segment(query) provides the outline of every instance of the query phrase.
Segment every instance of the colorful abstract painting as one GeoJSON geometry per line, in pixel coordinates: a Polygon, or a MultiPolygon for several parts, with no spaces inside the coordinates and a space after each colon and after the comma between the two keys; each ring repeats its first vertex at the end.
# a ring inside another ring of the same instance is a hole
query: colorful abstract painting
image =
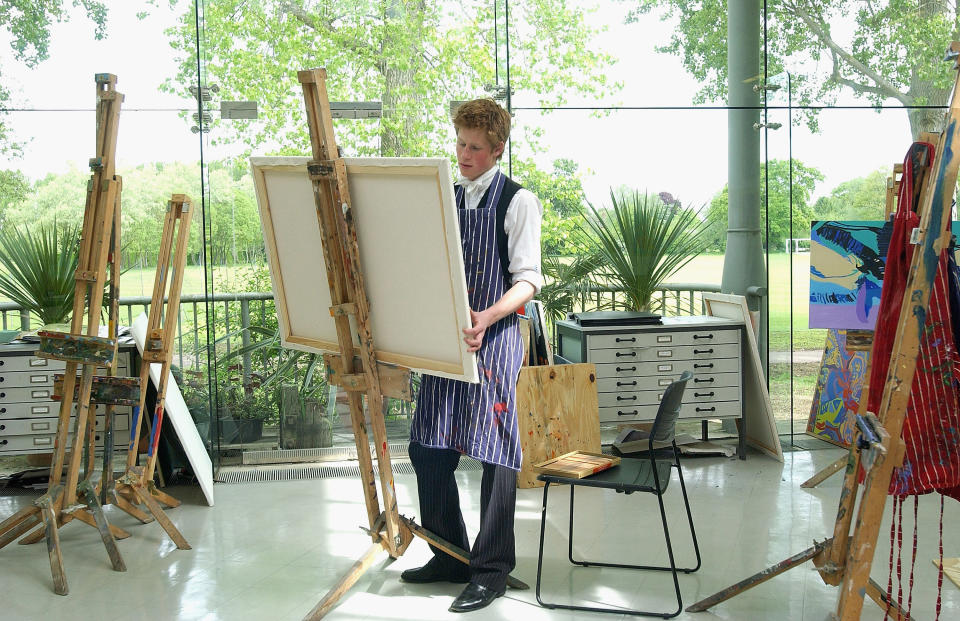
{"type": "Polygon", "coordinates": [[[892,227],[884,225],[883,221],[814,221],[811,228],[809,328],[855,329],[872,330],[875,325],[879,306],[886,248],[892,227]]]}
{"type": "MultiPolygon", "coordinates": [[[[820,328],[874,330],[879,307],[883,275],[892,224],[881,221],[813,221],[811,227],[809,328],[820,328]]],[[[953,222],[952,228],[953,235],[960,237],[960,222],[953,222]]],[[[956,253],[960,259],[960,249],[956,253]]]]}
{"type": "Polygon", "coordinates": [[[810,435],[844,447],[849,446],[853,439],[855,424],[855,418],[867,371],[869,351],[848,351],[845,330],[830,329],[827,333],[827,337],[806,431],[810,435]]]}

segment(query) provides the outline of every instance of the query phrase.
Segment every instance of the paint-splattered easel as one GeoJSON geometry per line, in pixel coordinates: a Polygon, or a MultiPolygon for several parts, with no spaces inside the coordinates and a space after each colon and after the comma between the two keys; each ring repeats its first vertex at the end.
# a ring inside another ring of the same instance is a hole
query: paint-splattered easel
{"type": "Polygon", "coordinates": [[[95,415],[89,415],[95,392],[117,392],[128,398],[133,392],[128,382],[113,383],[113,376],[95,377],[96,367],[114,367],[117,350],[116,327],[116,291],[118,260],[121,181],[115,174],[116,139],[123,96],[115,90],[116,75],[97,73],[96,78],[96,156],[90,160],[92,174],[88,185],[75,285],[71,329],[69,333],[42,331],[38,356],[67,362],[61,388],[61,404],[47,493],[0,524],[0,548],[42,523],[38,532],[21,540],[21,544],[46,538],[55,592],[61,596],[68,593],[59,538],[59,527],[75,519],[96,526],[99,531],[114,570],[127,570],[113,537],[124,538],[130,534],[108,524],[92,479],[93,472],[95,415]],[[107,264],[111,264],[111,315],[108,337],[98,337],[107,264]],[[65,480],[63,475],[71,414],[76,403],[76,414],[65,480]],[[85,477],[80,481],[81,459],[85,452],[85,477]],[[78,364],[82,369],[78,384],[78,364]],[[87,313],[84,333],[84,309],[87,313]]]}
{"type": "MultiPolygon", "coordinates": [[[[324,355],[329,383],[340,385],[347,391],[369,525],[366,530],[374,543],[348,572],[307,615],[306,619],[321,619],[372,564],[381,551],[386,551],[392,559],[402,556],[415,535],[465,563],[469,563],[469,553],[422,528],[411,519],[399,515],[383,413],[384,396],[411,400],[409,370],[377,363],[369,318],[369,305],[364,282],[345,165],[336,142],[327,92],[325,68],[297,72],[303,89],[313,157],[307,167],[313,186],[331,302],[330,312],[335,321],[341,353],[324,355]],[[382,512],[378,498],[363,407],[364,393],[371,422],[384,507],[382,512]],[[354,346],[353,331],[358,335],[359,347],[354,346]]],[[[513,588],[529,588],[526,584],[510,576],[507,584],[513,588]]]]}
{"type": "Polygon", "coordinates": [[[180,549],[191,549],[190,545],[162,509],[160,504],[170,507],[179,506],[180,501],[156,488],[153,481],[160,433],[164,417],[164,405],[173,352],[172,345],[179,317],[179,306],[193,209],[190,198],[182,194],[174,194],[168,203],[163,226],[154,285],[142,355],[139,382],[143,389],[135,409],[131,427],[125,474],[113,484],[112,479],[104,483],[106,500],[144,523],[156,520],[180,549]],[[152,364],[160,364],[160,369],[147,460],[144,466],[138,466],[139,441],[150,371],[152,364]],[[138,503],[146,506],[150,516],[138,508],[138,503]],[[177,245],[171,265],[174,241],[177,245]],[[164,311],[164,299],[168,302],[164,311]]]}
{"type": "MultiPolygon", "coordinates": [[[[869,596],[896,620],[910,619],[898,602],[888,601],[886,593],[869,577],[881,521],[894,468],[902,464],[905,447],[901,434],[916,369],[921,334],[940,255],[950,242],[950,234],[944,219],[949,218],[960,164],[960,78],[956,78],[944,129],[938,140],[931,172],[922,185],[920,201],[920,225],[914,230],[916,246],[910,268],[878,415],[874,418],[869,412],[849,453],[833,536],[796,555],[690,606],[687,612],[699,612],[739,594],[809,560],[813,561],[825,583],[841,587],[836,616],[841,621],[853,621],[860,618],[865,596],[869,596]],[[858,477],[861,466],[865,473],[858,513],[851,532],[850,528],[859,485],[858,477]]],[[[955,71],[960,69],[960,43],[954,42],[948,50],[946,60],[953,61],[955,71]]]]}

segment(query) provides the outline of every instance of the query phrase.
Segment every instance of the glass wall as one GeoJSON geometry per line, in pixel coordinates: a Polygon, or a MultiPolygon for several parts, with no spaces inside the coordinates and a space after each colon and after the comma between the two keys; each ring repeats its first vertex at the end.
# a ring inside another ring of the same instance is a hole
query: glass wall
{"type": "MultiPolygon", "coordinates": [[[[15,51],[2,59],[0,134],[0,217],[4,230],[80,222],[94,139],[94,73],[113,72],[125,97],[116,154],[123,181],[123,323],[132,323],[151,296],[163,210],[172,192],[187,193],[196,205],[174,362],[184,397],[219,466],[253,463],[270,452],[353,444],[344,395],[329,388],[317,358],[281,348],[248,158],[255,155],[308,155],[310,149],[297,70],[326,66],[331,101],[377,103],[378,114],[334,121],[344,156],[453,156],[452,105],[477,96],[494,96],[514,112],[514,130],[503,165],[512,176],[539,195],[544,205],[544,253],[564,257],[544,264],[548,276],[561,273],[580,249],[576,231],[585,209],[609,205],[611,191],[635,189],[699,214],[709,225],[700,254],[667,279],[670,313],[700,313],[697,292],[722,287],[729,211],[731,162],[756,168],[768,310],[763,336],[768,342],[770,395],[785,442],[803,442],[828,330],[810,324],[811,220],[882,220],[886,179],[917,131],[935,130],[953,77],[948,64],[938,63],[947,41],[866,1],[804,17],[793,2],[755,3],[760,54],[755,77],[758,148],[730,159],[726,16],[723,3],[693,5],[676,0],[649,3],[477,0],[456,3],[346,2],[143,2],[110,3],[103,13],[67,4],[39,30],[10,17],[0,36],[15,51]]],[[[392,402],[387,417],[390,438],[406,441],[411,405],[392,402]]],[[[623,304],[614,292],[578,299],[579,306],[623,304]]],[[[19,313],[2,298],[4,325],[19,321],[19,313]]],[[[544,299],[562,314],[570,298],[544,299]]],[[[937,14],[917,17],[936,25],[937,14]]],[[[948,10],[930,2],[928,11],[948,10]]]]}

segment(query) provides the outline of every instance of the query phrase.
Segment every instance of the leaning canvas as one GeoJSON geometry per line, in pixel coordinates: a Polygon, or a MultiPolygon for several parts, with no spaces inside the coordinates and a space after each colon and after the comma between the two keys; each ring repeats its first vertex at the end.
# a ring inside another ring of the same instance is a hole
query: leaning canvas
{"type": "MultiPolygon", "coordinates": [[[[418,372],[478,383],[476,355],[468,352],[461,331],[471,325],[454,196],[448,160],[440,158],[344,158],[366,292],[370,303],[370,322],[378,361],[399,365],[418,372]]],[[[313,190],[306,168],[308,157],[251,157],[251,163],[283,346],[316,353],[340,351],[334,321],[330,313],[331,300],[313,190]]]]}

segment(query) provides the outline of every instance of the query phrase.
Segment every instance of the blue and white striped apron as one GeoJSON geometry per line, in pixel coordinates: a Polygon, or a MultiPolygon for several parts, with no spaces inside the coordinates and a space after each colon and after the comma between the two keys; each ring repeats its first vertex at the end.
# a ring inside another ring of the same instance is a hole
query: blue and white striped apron
{"type": "MultiPolygon", "coordinates": [[[[516,410],[516,382],[522,362],[522,345],[517,314],[511,313],[487,329],[481,347],[477,352],[480,383],[475,384],[423,374],[414,418],[411,424],[411,441],[428,447],[453,449],[480,461],[519,470],[522,458],[516,410]]],[[[456,186],[456,197],[469,303],[473,310],[483,310],[494,304],[510,287],[504,276],[497,244],[496,209],[506,178],[499,170],[491,182],[486,199],[475,209],[466,209],[462,187],[456,186]]]]}

